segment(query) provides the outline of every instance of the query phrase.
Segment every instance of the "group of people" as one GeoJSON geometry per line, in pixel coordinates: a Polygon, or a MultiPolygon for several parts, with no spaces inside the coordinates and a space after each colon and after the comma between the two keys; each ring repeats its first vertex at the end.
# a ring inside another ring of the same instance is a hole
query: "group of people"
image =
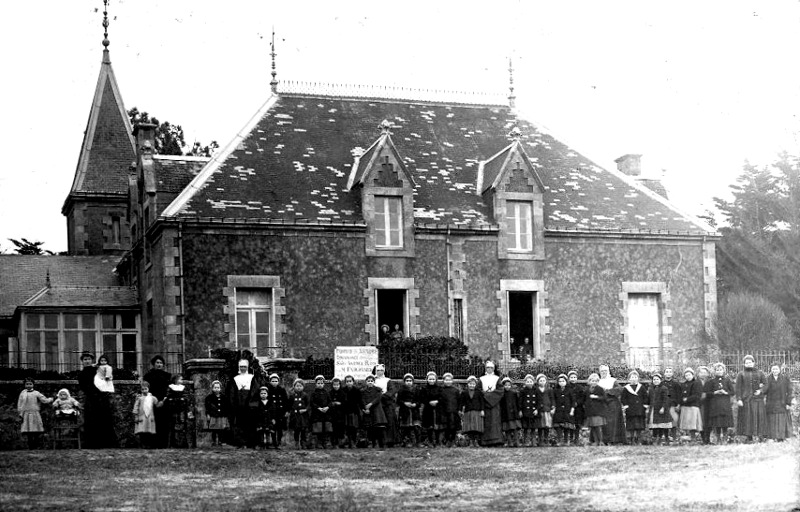
{"type": "MultiPolygon", "coordinates": [[[[545,375],[526,375],[518,391],[510,378],[496,375],[494,362],[487,360],[482,377],[469,376],[464,390],[455,387],[452,374],[427,373],[424,385],[418,386],[413,375],[405,374],[400,390],[390,394],[384,365],[377,365],[359,389],[352,376],[329,381],[320,375],[314,379],[314,389],[308,392],[304,381],[297,378],[288,394],[278,374],[256,378],[247,359],[238,362],[238,373],[224,385],[215,380],[205,401],[203,426],[211,433],[212,446],[227,442],[242,447],[281,448],[285,430],[293,430],[295,448],[377,446],[454,446],[461,431],[461,446],[511,446],[578,445],[581,428],[588,427],[590,444],[641,444],[643,430],[650,429],[655,443],[669,443],[682,434],[686,440],[709,444],[713,433],[718,444],[727,441],[728,430],[734,427],[732,400],[737,404],[736,434],[754,442],[766,438],[782,441],[792,435],[791,415],[792,385],[776,364],[767,375],[754,367],[754,358],[748,355],[734,383],[722,363],[713,364],[713,373],[705,366],[684,369],[682,382],[676,380],[672,367],[651,375],[653,383],[645,387],[636,371],[631,371],[624,386],[613,377],[605,364],[589,376],[587,385],[579,384],[577,371],[558,375],[553,386],[545,375]]],[[[180,375],[172,376],[164,370],[164,359],[157,355],[151,362],[154,368],[144,375],[133,410],[136,433],[143,447],[187,447],[193,406],[180,375]]],[[[113,414],[113,370],[103,355],[94,366],[92,354],[84,354],[79,382],[87,401],[83,409],[87,439],[93,447],[116,447],[113,414]]],[[[33,380],[28,379],[18,401],[23,431],[34,448],[43,429],[38,405],[52,403],[61,418],[78,418],[82,406],[63,388],[53,400],[34,390],[33,380]]]]}
{"type": "MultiPolygon", "coordinates": [[[[117,417],[114,381],[114,371],[106,355],[101,355],[95,364],[95,356],[88,352],[81,355],[82,368],[78,375],[78,384],[84,399],[82,403],[75,399],[66,388],[59,390],[55,398],[48,398],[34,388],[36,383],[30,377],[24,380],[25,389],[20,394],[17,405],[18,412],[22,420],[20,431],[26,439],[29,448],[39,448],[44,428],[41,413],[41,405],[51,404],[55,410],[53,418],[56,425],[63,428],[83,428],[84,445],[89,448],[115,448],[120,446],[116,429],[117,417]]],[[[193,403],[188,395],[180,375],[171,375],[166,371],[164,358],[158,354],[151,361],[152,368],[142,377],[140,393],[135,400],[132,412],[135,432],[141,446],[151,448],[172,446],[177,447],[188,446],[191,430],[188,423],[193,413],[193,403]]]]}

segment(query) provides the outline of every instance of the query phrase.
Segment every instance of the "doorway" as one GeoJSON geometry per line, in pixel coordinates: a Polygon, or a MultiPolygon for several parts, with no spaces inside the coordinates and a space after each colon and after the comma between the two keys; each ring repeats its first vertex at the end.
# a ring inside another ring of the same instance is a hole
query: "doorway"
{"type": "Polygon", "coordinates": [[[508,312],[510,345],[511,357],[519,359],[523,363],[535,356],[535,321],[536,317],[535,310],[536,305],[535,292],[523,291],[508,291],[508,312]]]}
{"type": "Polygon", "coordinates": [[[403,338],[407,336],[406,321],[407,315],[406,300],[407,290],[403,289],[379,289],[375,291],[376,295],[377,320],[377,338],[379,343],[393,337],[402,336],[403,338]],[[385,325],[390,328],[386,333],[381,327],[385,325]]]}

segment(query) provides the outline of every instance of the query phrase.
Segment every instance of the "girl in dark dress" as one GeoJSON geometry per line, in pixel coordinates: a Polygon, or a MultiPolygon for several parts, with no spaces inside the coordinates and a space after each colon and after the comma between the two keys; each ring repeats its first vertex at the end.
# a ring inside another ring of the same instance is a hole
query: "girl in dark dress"
{"type": "Polygon", "coordinates": [[[574,419],[575,429],[572,434],[572,445],[578,445],[581,430],[584,425],[586,417],[584,407],[586,396],[586,387],[578,383],[578,375],[576,371],[573,370],[567,373],[569,382],[568,386],[571,390],[575,403],[575,410],[574,419]]]}
{"type": "Polygon", "coordinates": [[[690,439],[694,439],[696,432],[702,432],[703,428],[701,415],[700,404],[702,393],[702,385],[695,379],[695,375],[692,368],[686,368],[684,372],[685,381],[681,385],[681,393],[679,429],[688,431],[690,439]]]}
{"type": "Polygon", "coordinates": [[[250,403],[250,418],[254,426],[255,434],[255,438],[253,442],[255,448],[261,447],[267,449],[272,443],[272,434],[274,427],[274,423],[269,406],[269,390],[267,386],[262,386],[259,390],[259,399],[250,403]]]}
{"type": "Polygon", "coordinates": [[[441,429],[443,433],[443,446],[450,447],[454,446],[456,434],[460,427],[460,418],[458,414],[458,410],[459,390],[453,386],[453,377],[451,373],[445,373],[443,376],[443,386],[440,391],[440,400],[437,406],[437,415],[441,429]]]}
{"type": "Polygon", "coordinates": [[[423,443],[424,445],[437,446],[437,437],[436,432],[439,426],[436,410],[440,399],[440,388],[437,384],[437,376],[435,372],[429,371],[426,376],[426,384],[420,391],[418,396],[423,408],[422,411],[422,428],[426,435],[426,439],[423,443]]]}
{"type": "Polygon", "coordinates": [[[648,402],[648,397],[646,388],[639,381],[639,374],[635,371],[631,371],[628,377],[629,382],[623,389],[621,397],[622,407],[624,411],[626,420],[626,429],[628,433],[628,441],[633,444],[640,444],[640,436],[642,431],[645,427],[645,406],[648,402]]]}
{"type": "Polygon", "coordinates": [[[500,403],[500,413],[502,424],[502,429],[506,447],[515,447],[519,446],[518,437],[518,432],[521,427],[521,412],[519,409],[519,399],[517,393],[513,388],[512,382],[509,377],[505,377],[500,381],[503,388],[503,394],[500,403]]]}
{"type": "Polygon", "coordinates": [[[774,364],[770,370],[770,374],[766,379],[767,383],[764,388],[763,393],[766,397],[767,427],[767,434],[768,438],[781,442],[792,437],[792,426],[790,413],[791,409],[792,395],[792,390],[790,381],[786,376],[781,374],[780,366],[774,364]]]}
{"type": "Polygon", "coordinates": [[[527,374],[524,379],[524,385],[519,394],[519,406],[522,414],[521,421],[521,426],[523,434],[522,442],[523,446],[532,446],[534,442],[534,433],[537,427],[536,422],[536,418],[538,411],[536,393],[534,389],[535,383],[535,379],[531,374],[527,374]]]}
{"type": "Polygon", "coordinates": [[[483,420],[484,412],[484,405],[483,392],[477,387],[478,379],[474,376],[469,376],[467,380],[467,388],[459,395],[459,409],[463,425],[462,429],[464,433],[469,439],[471,447],[478,447],[483,432],[484,424],[483,420]]]}
{"type": "Polygon", "coordinates": [[[556,442],[559,443],[559,436],[563,445],[568,445],[572,437],[572,433],[575,429],[574,419],[574,415],[576,404],[572,388],[568,386],[568,377],[561,373],[557,378],[556,383],[556,387],[553,392],[555,401],[555,411],[553,417],[553,425],[556,429],[556,442]]]}
{"type": "Polygon", "coordinates": [[[397,401],[399,405],[399,428],[402,441],[404,447],[415,446],[419,443],[419,431],[421,423],[420,418],[420,405],[414,385],[414,378],[412,374],[408,373],[403,376],[404,386],[397,394],[397,401]]]}
{"type": "Polygon", "coordinates": [[[590,443],[599,446],[603,444],[603,427],[606,423],[606,397],[604,389],[599,384],[599,375],[593,372],[588,379],[588,388],[584,405],[587,418],[586,423],[590,430],[590,443]]]}
{"type": "Polygon", "coordinates": [[[310,416],[309,412],[310,406],[310,397],[305,391],[305,384],[303,380],[298,378],[293,382],[293,392],[291,397],[290,428],[293,430],[296,449],[302,449],[306,447],[306,441],[307,433],[310,427],[310,416]]]}
{"type": "Polygon", "coordinates": [[[206,428],[211,432],[212,446],[222,446],[221,437],[222,433],[229,428],[228,411],[228,402],[222,394],[222,389],[220,381],[216,380],[211,383],[211,393],[206,397],[205,402],[206,428]]]}
{"type": "Polygon", "coordinates": [[[357,435],[359,427],[361,423],[362,399],[362,395],[360,390],[355,385],[354,377],[350,375],[346,375],[344,380],[345,384],[344,389],[344,401],[342,406],[344,417],[344,423],[346,442],[346,447],[351,448],[357,446],[357,435]]]}
{"type": "Polygon", "coordinates": [[[193,417],[192,405],[180,374],[175,374],[172,378],[172,384],[169,385],[166,396],[163,402],[163,406],[169,415],[169,429],[168,448],[186,448],[190,447],[191,441],[191,430],[190,421],[193,417]]]}
{"type": "Polygon", "coordinates": [[[699,366],[697,372],[697,379],[701,386],[701,396],[700,407],[703,429],[701,434],[702,444],[710,444],[711,428],[709,424],[710,400],[713,393],[713,384],[710,377],[710,372],[707,366],[699,366]]]}
{"type": "Polygon", "coordinates": [[[657,372],[652,375],[652,384],[648,391],[648,407],[649,420],[648,425],[657,443],[660,443],[664,439],[668,445],[670,441],[669,431],[672,427],[672,417],[670,413],[670,398],[669,389],[663,384],[663,380],[661,374],[657,372]]]}
{"type": "Polygon", "coordinates": [[[325,381],[324,376],[319,375],[315,377],[315,388],[310,397],[310,417],[312,433],[315,439],[315,446],[324,449],[326,446],[326,436],[331,434],[332,430],[332,426],[329,413],[331,400],[329,394],[324,388],[325,381]]]}
{"type": "Polygon", "coordinates": [[[331,389],[329,394],[330,402],[330,408],[328,413],[332,428],[331,441],[332,448],[343,447],[342,443],[344,438],[345,426],[345,415],[344,410],[345,394],[340,378],[334,378],[331,383],[331,389]]]}
{"type": "Polygon", "coordinates": [[[735,390],[738,408],[737,425],[737,435],[746,436],[748,441],[767,436],[767,424],[766,409],[762,390],[766,383],[766,378],[762,372],[754,367],[754,359],[752,355],[747,355],[744,359],[745,368],[737,376],[735,384],[735,390]]]}
{"type": "Polygon", "coordinates": [[[723,443],[727,438],[728,429],[734,426],[731,403],[731,399],[735,393],[733,382],[728,378],[725,366],[721,363],[716,363],[714,367],[715,376],[709,380],[707,393],[709,393],[707,400],[708,416],[708,429],[716,431],[717,439],[717,444],[723,443]]]}
{"type": "Polygon", "coordinates": [[[365,388],[362,393],[362,402],[363,422],[369,439],[374,449],[377,443],[379,448],[384,448],[384,437],[387,421],[381,402],[383,392],[380,387],[375,386],[375,377],[371,374],[366,376],[365,381],[365,388]]]}
{"type": "Polygon", "coordinates": [[[537,446],[546,446],[549,440],[549,433],[553,423],[553,415],[555,411],[555,397],[552,389],[548,384],[548,378],[543,374],[539,374],[536,378],[537,386],[533,389],[536,395],[537,407],[536,425],[537,427],[537,446]]]}
{"type": "Polygon", "coordinates": [[[272,441],[275,449],[280,449],[282,444],[284,431],[286,430],[286,421],[290,413],[290,401],[287,393],[284,387],[280,385],[280,377],[274,373],[269,376],[268,395],[268,403],[267,405],[272,423],[272,441]]]}

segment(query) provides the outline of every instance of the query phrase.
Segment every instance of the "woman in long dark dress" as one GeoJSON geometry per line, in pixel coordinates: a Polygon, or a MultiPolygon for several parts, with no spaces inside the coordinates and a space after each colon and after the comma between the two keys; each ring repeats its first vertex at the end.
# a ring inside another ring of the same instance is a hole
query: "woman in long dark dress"
{"type": "Polygon", "coordinates": [[[227,393],[230,407],[233,439],[234,445],[241,447],[254,445],[255,439],[254,435],[255,431],[250,404],[258,400],[258,387],[253,374],[248,372],[249,362],[243,359],[238,362],[238,374],[229,381],[227,393]]]}
{"type": "Polygon", "coordinates": [[[766,396],[767,428],[767,434],[768,438],[778,441],[783,441],[792,437],[792,426],[790,413],[792,398],[792,391],[791,384],[786,376],[781,374],[779,365],[773,365],[770,370],[771,374],[766,378],[767,382],[763,392],[766,396]]]}
{"type": "MultiPolygon", "coordinates": [[[[166,396],[168,386],[171,382],[171,374],[165,370],[165,359],[160,355],[156,355],[151,360],[151,369],[143,376],[143,380],[150,384],[150,392],[159,402],[163,401],[166,396]]],[[[155,443],[158,448],[166,448],[168,435],[169,416],[166,411],[162,408],[157,407],[154,412],[156,426],[155,443]]]]}
{"type": "Polygon", "coordinates": [[[735,386],[738,407],[737,426],[737,435],[746,436],[748,441],[756,440],[767,435],[767,418],[763,392],[763,388],[766,384],[766,379],[763,372],[754,367],[754,357],[748,354],[744,359],[745,368],[737,376],[735,386]]]}
{"type": "Polygon", "coordinates": [[[734,426],[731,402],[731,398],[735,393],[733,382],[728,378],[725,366],[721,363],[716,363],[714,366],[715,375],[708,382],[707,400],[708,418],[708,426],[709,432],[713,430],[717,435],[717,444],[723,443],[727,438],[727,431],[734,426]]]}
{"type": "Polygon", "coordinates": [[[603,439],[605,444],[626,444],[625,426],[620,398],[622,392],[622,388],[610,373],[610,368],[606,365],[601,365],[599,368],[600,379],[598,384],[605,391],[606,403],[605,415],[606,423],[603,428],[603,439]]]}

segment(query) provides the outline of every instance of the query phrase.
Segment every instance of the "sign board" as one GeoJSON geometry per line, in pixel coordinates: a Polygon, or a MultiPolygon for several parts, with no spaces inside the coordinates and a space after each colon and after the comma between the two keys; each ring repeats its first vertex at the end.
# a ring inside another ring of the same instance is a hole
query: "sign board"
{"type": "Polygon", "coordinates": [[[371,374],[374,366],[378,364],[378,351],[377,347],[371,346],[341,346],[335,348],[334,355],[335,377],[342,379],[347,375],[353,376],[355,380],[363,380],[367,375],[371,374]]]}

